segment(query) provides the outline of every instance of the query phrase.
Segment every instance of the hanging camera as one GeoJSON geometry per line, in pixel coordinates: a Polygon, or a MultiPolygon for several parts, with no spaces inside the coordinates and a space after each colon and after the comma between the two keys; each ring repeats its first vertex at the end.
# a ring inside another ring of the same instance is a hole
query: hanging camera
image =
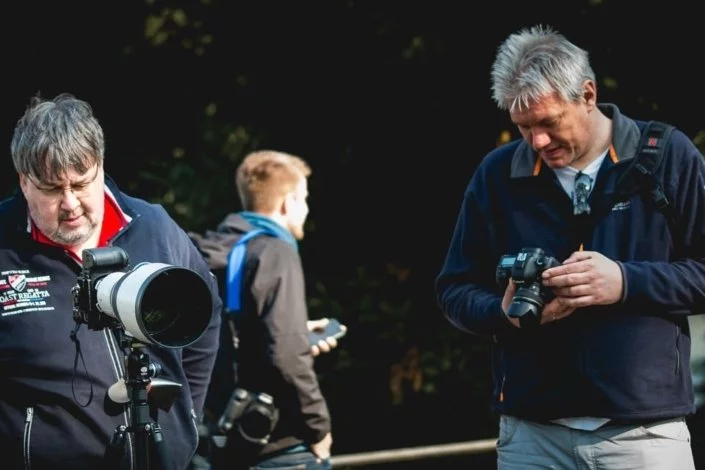
{"type": "Polygon", "coordinates": [[[83,266],[76,285],[72,290],[74,303],[73,316],[76,323],[85,323],[91,331],[105,328],[122,327],[129,336],[146,344],[153,344],[168,348],[185,347],[197,340],[208,327],[212,310],[212,300],[211,293],[204,279],[197,273],[189,269],[161,263],[139,263],[130,270],[126,270],[129,261],[127,253],[118,246],[83,250],[83,266]]]}
{"type": "Polygon", "coordinates": [[[235,429],[244,440],[256,445],[265,445],[269,442],[270,434],[274,429],[278,420],[278,411],[274,404],[272,395],[264,393],[254,393],[241,388],[236,388],[233,392],[229,401],[218,423],[218,430],[227,436],[235,429]]]}

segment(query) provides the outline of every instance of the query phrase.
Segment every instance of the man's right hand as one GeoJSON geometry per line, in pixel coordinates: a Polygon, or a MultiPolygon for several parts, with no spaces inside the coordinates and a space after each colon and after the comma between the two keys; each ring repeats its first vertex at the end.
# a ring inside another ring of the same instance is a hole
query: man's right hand
{"type": "Polygon", "coordinates": [[[541,321],[541,325],[560,320],[572,314],[577,309],[574,307],[570,307],[563,304],[560,297],[556,297],[547,304],[545,306],[542,312],[541,321]]]}
{"type": "Polygon", "coordinates": [[[333,442],[331,433],[329,431],[324,437],[321,441],[311,445],[311,450],[313,454],[321,460],[330,458],[331,454],[331,447],[333,442]]]}
{"type": "MultiPolygon", "coordinates": [[[[335,337],[327,337],[327,338],[319,340],[318,343],[311,346],[311,354],[315,357],[323,353],[327,353],[336,348],[337,346],[337,341],[335,337]]],[[[330,320],[326,318],[315,320],[307,320],[307,328],[309,332],[322,331],[326,328],[330,320]]],[[[344,332],[348,329],[346,325],[340,325],[344,332]]]]}

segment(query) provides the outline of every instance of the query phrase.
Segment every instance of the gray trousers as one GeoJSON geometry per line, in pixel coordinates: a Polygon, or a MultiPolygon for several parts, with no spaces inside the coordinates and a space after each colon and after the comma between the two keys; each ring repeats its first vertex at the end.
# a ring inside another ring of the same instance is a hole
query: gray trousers
{"type": "Polygon", "coordinates": [[[647,425],[617,425],[609,423],[593,431],[580,431],[556,424],[546,424],[522,420],[509,416],[501,416],[497,446],[497,470],[528,470],[549,469],[572,470],[695,470],[690,441],[690,433],[684,419],[680,418],[652,423],[647,425]]]}

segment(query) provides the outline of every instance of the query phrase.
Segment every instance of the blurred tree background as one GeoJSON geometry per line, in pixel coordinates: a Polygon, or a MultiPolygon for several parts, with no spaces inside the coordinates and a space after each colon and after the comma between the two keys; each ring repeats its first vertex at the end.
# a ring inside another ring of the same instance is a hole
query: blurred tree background
{"type": "MultiPolygon", "coordinates": [[[[4,25],[6,102],[2,138],[9,145],[14,124],[32,95],[70,92],[90,102],[104,127],[107,141],[106,170],[124,190],[164,205],[186,230],[202,231],[217,224],[228,211],[239,210],[232,175],[241,158],[253,149],[272,148],[300,155],[312,164],[310,215],[302,253],[307,276],[312,317],[337,316],[351,329],[338,350],[316,362],[334,419],[335,450],[337,454],[494,437],[497,419],[490,413],[488,342],[453,329],[436,307],[432,282],[442,263],[465,185],[482,156],[504,138],[517,136],[505,113],[496,110],[489,93],[489,70],[497,46],[511,31],[538,23],[552,25],[590,53],[599,81],[600,101],[616,102],[628,116],[673,122],[704,148],[702,74],[703,42],[694,42],[699,25],[696,3],[677,0],[652,4],[611,0],[521,2],[375,1],[335,0],[299,2],[202,0],[187,2],[150,0],[127,2],[24,2],[6,6],[4,25]]],[[[2,197],[14,191],[16,179],[9,155],[0,166],[2,197]]],[[[454,460],[458,465],[493,466],[493,455],[454,460]]]]}

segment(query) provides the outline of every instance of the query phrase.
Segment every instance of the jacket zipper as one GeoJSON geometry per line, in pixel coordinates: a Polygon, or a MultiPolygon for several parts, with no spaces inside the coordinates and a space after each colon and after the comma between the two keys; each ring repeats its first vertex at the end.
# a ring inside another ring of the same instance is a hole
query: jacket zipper
{"type": "Polygon", "coordinates": [[[26,412],[25,423],[23,437],[23,446],[24,470],[30,470],[31,466],[30,449],[30,440],[33,421],[33,407],[27,407],[26,412]]]}
{"type": "Polygon", "coordinates": [[[498,398],[499,403],[503,403],[504,399],[504,390],[506,379],[506,375],[503,375],[499,393],[498,398]]]}
{"type": "MultiPolygon", "coordinates": [[[[504,399],[504,390],[506,379],[506,373],[503,373],[501,382],[500,387],[497,398],[499,403],[503,403],[504,399]]],[[[494,344],[500,343],[499,342],[499,340],[496,334],[492,336],[494,344]]],[[[504,362],[503,359],[503,353],[502,356],[502,363],[504,362]]],[[[501,368],[504,369],[504,367],[501,368]]]]}
{"type": "Polygon", "coordinates": [[[191,420],[193,425],[196,437],[196,447],[198,450],[198,446],[200,442],[200,433],[198,428],[197,417],[195,411],[192,407],[190,411],[191,416],[191,420]]]}
{"type": "Polygon", "coordinates": [[[679,373],[680,369],[680,339],[679,328],[676,326],[674,326],[676,335],[675,345],[676,353],[676,367],[675,371],[676,375],[679,373]]]}

